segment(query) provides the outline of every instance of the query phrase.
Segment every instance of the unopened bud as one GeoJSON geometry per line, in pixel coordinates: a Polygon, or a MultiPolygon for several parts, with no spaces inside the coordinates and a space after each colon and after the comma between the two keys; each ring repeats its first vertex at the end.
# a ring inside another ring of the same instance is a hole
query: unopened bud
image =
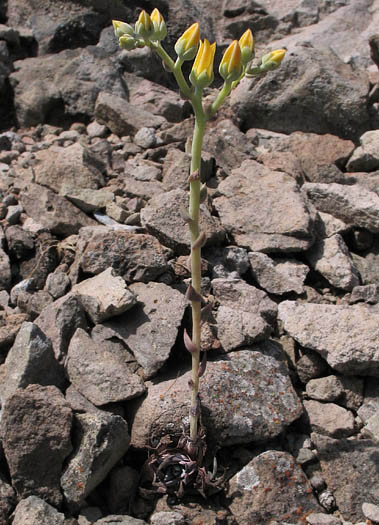
{"type": "Polygon", "coordinates": [[[200,25],[196,22],[187,29],[177,41],[175,45],[175,51],[180,59],[185,60],[193,60],[195,57],[199,46],[200,38],[200,25]]]}

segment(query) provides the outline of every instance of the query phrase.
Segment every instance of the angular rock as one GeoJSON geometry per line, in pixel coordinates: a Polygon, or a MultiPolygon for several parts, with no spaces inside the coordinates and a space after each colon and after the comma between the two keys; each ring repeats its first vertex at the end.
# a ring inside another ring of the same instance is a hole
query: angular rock
{"type": "Polygon", "coordinates": [[[168,358],[177,338],[179,328],[187,305],[187,301],[182,293],[162,283],[151,282],[147,284],[137,283],[130,285],[130,290],[137,296],[137,306],[119,318],[105,323],[106,327],[112,330],[114,336],[124,342],[131,351],[142,368],[146,379],[152,376],[161,368],[168,358]]]}
{"type": "Polygon", "coordinates": [[[365,72],[353,70],[350,65],[344,63],[327,47],[313,46],[308,42],[287,43],[287,56],[280,68],[259,80],[254,78],[245,80],[232,92],[231,99],[232,107],[237,116],[242,119],[244,128],[257,127],[285,133],[296,131],[310,132],[320,134],[330,133],[345,138],[355,140],[370,127],[367,108],[368,78],[365,72]],[[301,85],[297,84],[301,77],[301,85]]]}
{"type": "Polygon", "coordinates": [[[232,500],[229,508],[238,523],[267,523],[271,522],[282,523],[299,523],[304,521],[308,515],[321,510],[313,494],[312,488],[301,468],[289,453],[275,450],[269,450],[260,454],[251,461],[230,480],[228,495],[232,500]]]}
{"type": "Polygon", "coordinates": [[[306,254],[308,260],[313,269],[316,270],[327,279],[329,283],[337,288],[340,288],[346,291],[350,291],[360,283],[359,274],[355,267],[348,248],[340,234],[336,234],[332,236],[316,242],[306,254]]]}
{"type": "Polygon", "coordinates": [[[90,213],[106,207],[109,203],[113,202],[114,198],[114,193],[103,189],[98,190],[85,188],[81,189],[76,187],[66,190],[62,191],[63,196],[64,196],[71,202],[80,209],[86,213],[90,213]]]}
{"type": "Polygon", "coordinates": [[[142,520],[126,515],[109,515],[106,517],[98,520],[92,525],[148,525],[146,521],[142,520]]]}
{"type": "Polygon", "coordinates": [[[94,277],[85,280],[73,287],[72,291],[78,298],[84,309],[94,324],[100,323],[110,318],[121,314],[130,309],[136,302],[134,294],[128,289],[123,278],[114,274],[114,270],[110,267],[94,277]]]}
{"type": "Polygon", "coordinates": [[[8,252],[13,259],[20,260],[25,259],[29,257],[35,246],[33,237],[31,233],[26,231],[19,226],[14,225],[8,227],[5,231],[5,237],[7,242],[8,248],[8,252]]]}
{"type": "Polygon", "coordinates": [[[98,274],[110,267],[114,269],[117,275],[122,276],[127,282],[140,281],[147,282],[153,280],[168,269],[167,262],[168,250],[164,247],[151,235],[131,233],[102,226],[98,226],[94,228],[85,228],[81,229],[77,253],[77,259],[82,270],[90,274],[98,274]]]}
{"type": "Polygon", "coordinates": [[[241,280],[223,279],[214,279],[212,282],[213,293],[216,299],[220,304],[217,313],[217,329],[218,337],[225,351],[229,351],[244,345],[250,344],[256,341],[268,338],[272,331],[272,324],[276,317],[277,308],[275,303],[268,297],[266,293],[248,284],[241,280]]]}
{"type": "Polygon", "coordinates": [[[365,517],[370,520],[374,522],[374,523],[379,521],[379,506],[374,504],[366,502],[362,504],[362,511],[365,517]]]}
{"type": "Polygon", "coordinates": [[[376,378],[367,378],[365,386],[363,402],[358,410],[358,414],[362,421],[365,423],[374,415],[379,412],[379,387],[378,382],[376,378]]]}
{"type": "Polygon", "coordinates": [[[357,172],[362,171],[367,172],[379,169],[379,130],[372,130],[364,133],[360,138],[360,146],[355,149],[346,166],[348,171],[357,172]]]}
{"type": "Polygon", "coordinates": [[[379,284],[370,284],[363,286],[355,286],[352,291],[350,299],[350,303],[353,304],[357,302],[361,302],[362,301],[369,304],[375,304],[379,303],[379,284]]]}
{"type": "Polygon", "coordinates": [[[0,523],[5,524],[9,522],[9,518],[11,513],[15,506],[17,501],[16,494],[14,490],[10,484],[6,481],[4,475],[0,473],[0,523]]]}
{"type": "Polygon", "coordinates": [[[342,525],[342,523],[340,519],[332,515],[325,514],[321,513],[312,513],[311,515],[307,516],[306,521],[309,525],[342,525]]]}
{"type": "MultiPolygon", "coordinates": [[[[363,400],[363,395],[365,380],[363,377],[355,376],[339,376],[339,381],[343,387],[343,393],[342,397],[339,401],[339,404],[352,411],[357,412],[362,404],[363,400]]],[[[370,378],[367,378],[367,381],[370,381],[370,378]]]]}
{"type": "Polygon", "coordinates": [[[331,173],[335,173],[342,183],[344,175],[340,170],[344,168],[349,157],[354,149],[354,143],[350,140],[345,140],[328,133],[325,134],[305,133],[297,131],[280,139],[274,151],[288,151],[295,155],[299,162],[306,179],[311,182],[338,182],[335,180],[330,180],[331,173]]]}
{"type": "Polygon", "coordinates": [[[375,193],[370,191],[359,185],[348,186],[334,183],[329,184],[307,183],[303,185],[303,190],[318,210],[322,212],[328,213],[350,225],[365,228],[374,233],[379,232],[379,196],[375,193]]]}
{"type": "Polygon", "coordinates": [[[49,274],[47,278],[45,287],[47,292],[54,298],[52,299],[57,299],[61,297],[66,294],[71,285],[71,281],[65,272],[61,271],[56,271],[49,274]]]}
{"type": "Polygon", "coordinates": [[[163,512],[156,512],[150,517],[150,521],[151,525],[185,525],[185,519],[181,513],[173,511],[169,512],[161,511],[163,512]]]}
{"type": "Polygon", "coordinates": [[[58,363],[54,355],[53,349],[50,341],[36,324],[28,322],[23,323],[12,347],[8,353],[5,362],[5,372],[4,379],[0,387],[1,401],[3,405],[9,397],[14,394],[17,389],[26,387],[32,384],[37,384],[45,386],[49,385],[53,385],[57,387],[63,387],[65,381],[63,373],[63,369],[58,363]]]}
{"type": "Polygon", "coordinates": [[[91,493],[94,488],[100,484],[117,462],[124,455],[128,448],[130,440],[127,423],[120,416],[104,413],[80,414],[75,416],[74,423],[74,450],[72,455],[68,458],[68,462],[61,478],[61,485],[66,501],[70,507],[75,508],[82,506],[86,497],[91,493]]]}
{"type": "Polygon", "coordinates": [[[162,173],[162,181],[164,189],[168,191],[179,189],[186,191],[188,190],[188,179],[190,171],[190,155],[176,148],[169,149],[169,150],[165,158],[162,173]]]}
{"type": "Polygon", "coordinates": [[[278,318],[283,324],[284,328],[298,343],[319,353],[328,363],[332,368],[341,373],[349,375],[365,375],[379,377],[379,363],[376,349],[379,336],[379,314],[377,310],[371,309],[364,305],[353,305],[349,306],[317,304],[306,303],[302,304],[291,301],[283,301],[278,308],[278,318]]]}
{"type": "Polygon", "coordinates": [[[140,376],[133,372],[133,358],[127,350],[120,344],[112,344],[111,340],[106,347],[103,342],[99,342],[92,338],[82,329],[78,328],[70,341],[65,365],[69,381],[73,384],[75,388],[96,406],[99,406],[120,401],[125,401],[141,395],[146,389],[140,376]]]}
{"type": "Polygon", "coordinates": [[[343,385],[337,376],[331,375],[326,377],[315,379],[310,380],[306,385],[306,392],[309,397],[314,400],[321,401],[331,402],[335,401],[342,396],[344,390],[343,385]]]}
{"type": "Polygon", "coordinates": [[[84,188],[97,189],[105,184],[104,175],[103,177],[104,166],[100,160],[88,149],[77,142],[65,148],[54,146],[48,149],[42,150],[36,153],[37,162],[35,168],[36,177],[35,181],[43,186],[45,186],[57,193],[61,193],[64,188],[65,192],[69,188],[84,188]]]}
{"type": "Polygon", "coordinates": [[[364,520],[362,506],[364,502],[370,501],[374,504],[379,505],[379,498],[377,487],[379,480],[379,475],[374,459],[378,455],[379,448],[376,443],[368,439],[359,440],[353,439],[335,439],[317,434],[312,434],[311,438],[317,449],[322,469],[322,475],[329,489],[334,496],[341,515],[344,519],[355,522],[364,520]]]}
{"type": "Polygon", "coordinates": [[[317,238],[322,239],[330,237],[336,234],[346,233],[349,228],[343,221],[334,217],[328,213],[319,212],[316,221],[317,238]]]}
{"type": "Polygon", "coordinates": [[[241,167],[233,170],[231,174],[219,185],[218,190],[221,196],[214,199],[213,203],[220,216],[222,226],[232,235],[237,245],[248,248],[252,251],[275,252],[303,251],[310,247],[313,241],[312,226],[312,219],[306,202],[302,196],[297,185],[291,176],[282,173],[272,171],[251,159],[242,163],[241,167]]]}
{"type": "Polygon", "coordinates": [[[20,194],[20,200],[27,215],[48,229],[52,233],[61,236],[65,236],[77,233],[79,229],[85,226],[94,225],[95,221],[89,217],[67,200],[48,189],[36,184],[29,184],[20,194]]]}
{"type": "Polygon", "coordinates": [[[134,106],[136,106],[155,115],[162,116],[169,122],[180,122],[188,115],[189,109],[189,103],[180,98],[178,93],[167,88],[163,85],[144,79],[130,90],[130,103],[134,106]]]}
{"type": "Polygon", "coordinates": [[[84,311],[78,298],[69,294],[55,301],[44,309],[35,321],[35,323],[51,341],[56,359],[61,361],[65,355],[71,338],[77,328],[87,328],[87,322],[84,311]]]}
{"type": "Polygon", "coordinates": [[[20,328],[25,321],[29,321],[29,315],[24,313],[11,313],[7,315],[3,312],[0,311],[0,350],[4,353],[9,350],[20,328]]]}
{"type": "Polygon", "coordinates": [[[250,264],[250,268],[252,275],[259,285],[268,292],[281,295],[285,293],[294,292],[301,295],[304,291],[304,282],[309,270],[307,266],[293,259],[283,259],[273,260],[268,255],[258,252],[250,252],[248,255],[250,264]]]}
{"type": "Polygon", "coordinates": [[[101,92],[96,100],[95,113],[95,117],[98,122],[108,127],[112,132],[121,137],[131,135],[135,135],[137,131],[148,123],[150,127],[157,128],[161,126],[166,120],[164,117],[155,115],[143,109],[134,106],[121,97],[113,96],[105,92],[101,92]]]}
{"type": "Polygon", "coordinates": [[[17,506],[14,512],[13,525],[68,525],[63,513],[58,512],[55,508],[42,499],[34,495],[31,495],[20,501],[17,506]]]}
{"type": "MultiPolygon", "coordinates": [[[[271,342],[265,342],[229,354],[224,358],[208,362],[204,382],[200,384],[200,394],[203,420],[209,442],[218,447],[247,443],[264,441],[280,434],[286,426],[299,417],[302,411],[301,404],[295,393],[290,380],[284,356],[280,348],[271,342]]],[[[135,405],[131,437],[131,445],[141,448],[157,440],[166,434],[180,435],[182,422],[188,421],[189,406],[188,389],[189,372],[175,379],[149,385],[147,397],[140,403],[135,405]]]]}
{"type": "Polygon", "coordinates": [[[30,385],[24,390],[17,390],[7,401],[3,410],[2,421],[2,435],[4,451],[10,471],[13,486],[19,497],[26,497],[30,495],[37,495],[53,505],[58,507],[62,502],[62,496],[59,484],[63,462],[72,449],[70,436],[72,415],[71,408],[59,390],[53,386],[30,385]]]}
{"type": "Polygon", "coordinates": [[[223,119],[218,122],[216,127],[208,129],[205,135],[203,149],[214,157],[218,166],[224,169],[227,174],[231,169],[239,167],[243,161],[249,158],[253,155],[253,148],[251,143],[246,136],[230,119],[223,119]]]}
{"type": "MultiPolygon", "coordinates": [[[[165,245],[182,254],[190,253],[190,235],[188,225],[180,210],[188,208],[188,192],[178,189],[176,189],[151,198],[148,205],[141,210],[141,222],[151,234],[155,236],[165,245]]],[[[219,243],[224,239],[225,233],[217,218],[211,215],[206,205],[201,205],[200,212],[200,231],[205,233],[206,237],[206,247],[219,243]]]]}
{"type": "Polygon", "coordinates": [[[0,290],[9,290],[11,286],[12,276],[11,271],[11,267],[9,258],[6,252],[0,247],[0,290]]]}
{"type": "Polygon", "coordinates": [[[351,436],[355,431],[353,413],[333,403],[323,403],[313,400],[304,400],[303,402],[305,419],[309,422],[312,432],[316,432],[320,434],[336,438],[339,438],[351,436]]]}

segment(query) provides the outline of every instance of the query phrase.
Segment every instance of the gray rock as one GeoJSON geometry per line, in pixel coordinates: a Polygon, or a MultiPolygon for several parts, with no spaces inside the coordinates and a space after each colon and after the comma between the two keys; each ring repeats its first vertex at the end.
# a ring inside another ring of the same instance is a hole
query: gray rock
{"type": "Polygon", "coordinates": [[[0,522],[4,523],[4,525],[8,522],[10,515],[16,504],[17,499],[15,491],[5,478],[4,474],[0,474],[0,522]]]}
{"type": "Polygon", "coordinates": [[[62,271],[56,271],[49,274],[47,278],[45,287],[47,292],[55,299],[59,298],[66,294],[71,285],[71,281],[66,273],[62,271]]]}
{"type": "MultiPolygon", "coordinates": [[[[284,428],[301,415],[301,405],[292,386],[281,348],[271,342],[265,342],[228,354],[227,358],[208,362],[204,382],[200,384],[200,393],[203,422],[207,430],[207,437],[214,446],[224,446],[263,441],[277,436],[284,428]]],[[[147,397],[135,407],[131,438],[132,445],[141,448],[167,434],[180,435],[183,421],[188,421],[189,405],[188,388],[189,372],[173,380],[164,381],[154,384],[149,384],[147,397]]]]}
{"type": "Polygon", "coordinates": [[[297,43],[287,42],[287,55],[280,67],[257,82],[254,78],[245,80],[232,92],[231,99],[232,107],[238,117],[242,119],[244,128],[258,127],[286,133],[298,130],[320,134],[330,133],[345,138],[356,139],[365,131],[370,128],[367,106],[368,86],[368,78],[365,72],[353,71],[350,65],[344,64],[329,48],[311,44],[297,38],[297,43]],[[302,78],[301,85],[297,85],[298,78],[302,78]]]}
{"type": "Polygon", "coordinates": [[[61,236],[65,236],[77,233],[81,227],[95,224],[95,222],[75,206],[64,198],[56,194],[50,190],[39,185],[30,183],[20,194],[20,201],[27,215],[47,228],[52,233],[61,236]]]}
{"type": "Polygon", "coordinates": [[[218,121],[217,127],[211,127],[207,131],[204,137],[203,151],[209,153],[215,158],[217,166],[221,167],[228,175],[231,169],[240,167],[241,163],[245,160],[250,158],[254,155],[252,143],[248,139],[245,134],[241,132],[239,128],[229,119],[225,119],[218,121]]]}
{"type": "Polygon", "coordinates": [[[83,271],[89,274],[98,274],[110,267],[114,268],[116,274],[122,276],[127,282],[138,281],[148,282],[155,279],[168,269],[167,259],[170,252],[164,247],[151,235],[130,233],[122,230],[117,230],[104,226],[98,226],[94,228],[83,228],[80,232],[79,242],[76,255],[77,263],[83,271]]]}
{"type": "Polygon", "coordinates": [[[80,209],[86,213],[89,213],[104,208],[114,200],[114,193],[103,189],[97,189],[80,188],[74,187],[76,188],[63,188],[61,192],[67,199],[80,209]]]}
{"type": "Polygon", "coordinates": [[[375,304],[379,303],[379,284],[371,284],[363,286],[356,286],[353,288],[349,302],[352,304],[362,301],[369,304],[375,304]]]}
{"type": "Polygon", "coordinates": [[[362,505],[362,511],[365,517],[366,518],[374,522],[379,522],[379,506],[371,503],[364,502],[362,505]]]}
{"type": "Polygon", "coordinates": [[[82,506],[85,499],[92,491],[96,487],[102,482],[113,467],[128,449],[130,440],[127,423],[119,416],[105,413],[81,414],[75,416],[74,423],[74,452],[68,459],[67,465],[61,478],[61,486],[66,500],[70,507],[75,508],[82,506]]]}
{"type": "Polygon", "coordinates": [[[141,148],[146,149],[154,147],[156,145],[157,139],[154,128],[147,127],[143,127],[135,134],[134,139],[134,143],[141,147],[141,148]]]}
{"type": "Polygon", "coordinates": [[[379,414],[375,412],[375,414],[368,418],[362,432],[363,435],[372,439],[378,443],[379,441],[379,414]]]}
{"type": "Polygon", "coordinates": [[[30,257],[32,252],[35,247],[33,236],[31,233],[26,231],[19,226],[9,226],[5,231],[5,236],[7,243],[9,253],[11,257],[18,260],[22,260],[30,257]]]}
{"type": "Polygon", "coordinates": [[[336,234],[341,234],[347,232],[349,228],[346,223],[339,219],[328,213],[319,212],[316,221],[317,238],[321,239],[332,236],[336,234]]]}
{"type": "Polygon", "coordinates": [[[136,300],[134,295],[128,288],[123,278],[115,275],[114,269],[110,267],[94,277],[85,280],[73,287],[72,291],[78,298],[84,309],[94,324],[100,323],[110,318],[121,314],[130,309],[135,304],[136,300]]]}
{"type": "Polygon", "coordinates": [[[16,525],[66,525],[67,523],[64,514],[57,511],[55,508],[39,497],[32,495],[20,500],[14,511],[13,524],[16,525]]]}
{"type": "Polygon", "coordinates": [[[322,474],[330,491],[333,493],[339,510],[343,519],[355,522],[363,520],[362,506],[363,502],[371,501],[374,505],[379,505],[379,498],[377,490],[377,483],[379,479],[379,474],[374,459],[378,453],[378,445],[372,441],[367,439],[360,440],[352,439],[335,439],[317,434],[312,434],[311,438],[317,449],[322,469],[322,474]]]}
{"type": "Polygon", "coordinates": [[[366,228],[374,233],[379,232],[379,196],[375,193],[370,191],[359,185],[348,186],[334,183],[329,184],[305,183],[302,189],[308,197],[319,211],[328,213],[350,225],[366,228]]]}
{"type": "MultiPolygon", "coordinates": [[[[188,179],[190,171],[190,155],[176,148],[169,149],[164,161],[162,173],[162,180],[163,186],[166,191],[181,189],[187,191],[188,189],[188,179]]],[[[202,174],[202,180],[203,178],[203,172],[202,174]]]]}
{"type": "Polygon", "coordinates": [[[217,329],[218,337],[225,351],[230,351],[236,348],[264,339],[268,338],[272,331],[272,324],[276,316],[277,308],[275,303],[268,297],[266,293],[248,284],[241,280],[221,279],[213,279],[212,284],[213,294],[220,305],[217,312],[217,329]]]}
{"type": "MultiPolygon", "coordinates": [[[[183,100],[177,92],[170,89],[159,83],[149,81],[145,78],[134,85],[130,87],[130,103],[142,109],[146,110],[155,115],[163,116],[169,122],[181,122],[189,112],[189,105],[188,101],[183,100]]],[[[149,58],[149,66],[151,69],[151,55],[149,58]]]]}
{"type": "Polygon", "coordinates": [[[372,171],[379,168],[379,130],[372,130],[364,133],[360,138],[360,146],[355,149],[346,166],[347,170],[352,172],[367,171],[372,171]]]}
{"type": "Polygon", "coordinates": [[[127,515],[110,515],[93,523],[93,525],[148,525],[146,521],[141,520],[127,515]]]}
{"type": "Polygon", "coordinates": [[[304,347],[317,351],[336,371],[349,375],[368,375],[377,377],[379,373],[379,362],[377,362],[376,343],[379,336],[379,330],[378,325],[379,313],[365,305],[350,305],[352,306],[315,304],[308,303],[302,304],[291,301],[283,301],[278,308],[278,316],[287,332],[304,347]]]}
{"type": "Polygon", "coordinates": [[[308,181],[313,182],[339,182],[343,183],[345,175],[341,170],[345,167],[347,160],[354,149],[354,143],[350,140],[345,140],[329,133],[323,134],[305,133],[296,131],[289,135],[285,135],[277,140],[277,144],[271,146],[274,152],[280,151],[291,152],[298,160],[302,171],[308,181]]]}
{"type": "MultiPolygon", "coordinates": [[[[339,404],[352,411],[357,412],[362,404],[363,400],[363,395],[365,379],[363,377],[355,376],[339,376],[338,378],[343,387],[343,395],[339,400],[339,404]]],[[[370,381],[370,378],[367,378],[367,381],[370,381]]]]}
{"type": "Polygon", "coordinates": [[[131,504],[135,497],[138,487],[140,475],[138,471],[127,465],[113,469],[109,475],[109,489],[107,493],[107,502],[111,513],[116,514],[120,512],[127,512],[131,504]]]}
{"type": "Polygon", "coordinates": [[[333,403],[323,403],[313,400],[304,400],[303,402],[306,420],[309,421],[312,431],[324,435],[332,437],[339,438],[351,436],[355,432],[354,419],[353,413],[333,403]]]}
{"type": "Polygon", "coordinates": [[[379,282],[379,241],[375,241],[369,252],[366,253],[364,257],[353,252],[351,253],[354,263],[360,274],[363,285],[376,284],[379,282]]]}
{"type": "Polygon", "coordinates": [[[335,401],[342,396],[343,392],[343,385],[337,376],[331,375],[326,377],[315,379],[310,380],[306,385],[306,393],[310,398],[318,401],[322,401],[331,402],[335,401]]]}
{"type": "Polygon", "coordinates": [[[342,523],[340,519],[332,515],[325,514],[319,513],[312,513],[311,515],[307,516],[306,521],[308,524],[313,525],[342,525],[342,523]]]}
{"type": "Polygon", "coordinates": [[[11,286],[12,277],[11,272],[11,267],[9,258],[6,252],[0,247],[0,290],[9,290],[11,286]]]}
{"type": "Polygon", "coordinates": [[[106,126],[114,133],[119,136],[131,135],[135,135],[140,128],[145,127],[147,122],[151,128],[158,128],[166,121],[164,117],[155,115],[145,110],[134,106],[121,97],[113,96],[105,92],[101,92],[97,99],[95,109],[95,117],[98,122],[106,126]]]}
{"type": "Polygon", "coordinates": [[[173,511],[169,512],[161,511],[163,512],[155,512],[150,518],[150,525],[185,525],[185,519],[183,515],[178,512],[173,511]]]}
{"type": "Polygon", "coordinates": [[[238,246],[247,247],[252,251],[275,252],[303,251],[310,247],[313,240],[311,228],[312,220],[306,203],[292,177],[283,173],[272,171],[251,159],[242,163],[241,167],[233,170],[231,174],[219,185],[218,190],[221,196],[213,200],[214,205],[219,214],[222,226],[231,234],[238,246]]]}
{"type": "MultiPolygon", "coordinates": [[[[190,249],[190,235],[188,224],[181,214],[182,208],[188,209],[188,192],[178,189],[152,197],[147,206],[141,210],[141,222],[151,234],[155,236],[165,245],[173,249],[179,253],[189,253],[190,249]]],[[[221,242],[224,238],[225,234],[218,219],[211,215],[206,205],[201,205],[200,210],[200,230],[206,234],[206,242],[205,246],[213,245],[221,242]]]]}
{"type": "Polygon", "coordinates": [[[282,259],[274,260],[264,253],[256,252],[251,252],[248,254],[250,265],[251,273],[261,287],[268,292],[281,295],[285,293],[294,292],[301,295],[304,291],[304,282],[309,270],[307,266],[293,259],[282,259]]]}
{"type": "Polygon", "coordinates": [[[26,497],[30,495],[38,495],[56,507],[62,503],[62,496],[59,483],[63,462],[72,449],[70,436],[72,415],[71,408],[59,390],[53,386],[30,385],[24,390],[18,390],[8,398],[3,410],[2,421],[2,435],[4,451],[9,467],[12,483],[19,497],[26,497]]]}
{"type": "Polygon", "coordinates": [[[56,359],[60,361],[65,356],[71,338],[77,328],[87,329],[87,322],[84,311],[78,298],[72,295],[67,294],[46,307],[35,321],[35,323],[51,341],[56,359]]]}
{"type": "Polygon", "coordinates": [[[123,341],[132,352],[138,362],[143,369],[145,378],[153,376],[165,363],[176,340],[178,332],[187,304],[186,300],[182,293],[162,283],[151,282],[147,284],[137,283],[130,285],[130,290],[137,296],[137,306],[119,318],[105,323],[106,327],[112,330],[114,336],[123,341]]]}
{"type": "Polygon", "coordinates": [[[8,223],[12,225],[18,224],[20,218],[22,213],[24,210],[23,206],[19,205],[15,205],[13,206],[8,206],[7,209],[6,217],[5,218],[8,223]]]}
{"type": "Polygon", "coordinates": [[[19,388],[24,388],[31,384],[52,385],[59,387],[63,387],[65,380],[63,374],[63,370],[55,358],[50,340],[44,334],[37,325],[29,322],[23,323],[12,347],[8,353],[5,362],[5,366],[4,379],[0,387],[2,405],[19,388]]]}
{"type": "Polygon", "coordinates": [[[49,188],[57,193],[61,193],[63,189],[67,193],[68,188],[84,188],[97,189],[105,184],[104,175],[103,177],[104,166],[100,160],[88,149],[84,147],[78,142],[64,148],[56,146],[37,152],[35,169],[36,177],[35,181],[40,184],[49,188]]]}
{"type": "Polygon", "coordinates": [[[358,272],[355,267],[348,248],[343,239],[338,233],[332,236],[316,242],[306,254],[308,260],[313,269],[318,271],[329,283],[337,288],[340,288],[346,291],[351,291],[355,286],[359,285],[360,281],[358,272]]]}
{"type": "Polygon", "coordinates": [[[363,402],[358,411],[358,415],[365,424],[369,418],[379,412],[379,387],[378,382],[376,378],[367,378],[366,381],[364,393],[363,402]]]}
{"type": "Polygon", "coordinates": [[[133,359],[129,352],[120,344],[113,344],[109,342],[106,346],[101,342],[92,338],[83,330],[78,328],[70,341],[65,364],[69,381],[73,384],[76,389],[95,405],[99,406],[120,401],[125,401],[141,395],[145,390],[144,382],[138,375],[133,373],[133,359]]]}
{"type": "Polygon", "coordinates": [[[228,495],[231,499],[230,510],[238,523],[267,523],[274,520],[279,523],[298,523],[309,514],[321,510],[312,493],[312,489],[308,480],[300,467],[289,453],[275,450],[269,450],[258,455],[239,471],[236,475],[231,478],[228,495]]]}

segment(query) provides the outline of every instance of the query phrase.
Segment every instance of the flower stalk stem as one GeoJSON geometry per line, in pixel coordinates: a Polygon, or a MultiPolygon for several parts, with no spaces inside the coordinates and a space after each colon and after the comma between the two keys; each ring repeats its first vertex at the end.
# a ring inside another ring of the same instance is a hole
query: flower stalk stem
{"type": "MultiPolygon", "coordinates": [[[[192,143],[191,160],[191,174],[196,172],[200,175],[194,180],[191,180],[190,187],[189,214],[191,218],[189,225],[190,229],[191,247],[191,268],[192,286],[201,296],[201,245],[195,242],[198,238],[200,234],[199,219],[200,210],[201,164],[201,154],[203,142],[206,120],[202,105],[202,89],[196,89],[191,99],[195,114],[195,123],[192,143]]],[[[194,440],[197,438],[198,432],[199,409],[198,404],[199,378],[200,351],[201,343],[201,301],[191,301],[192,313],[192,341],[196,348],[196,351],[192,353],[192,380],[190,416],[190,438],[194,440]]]]}

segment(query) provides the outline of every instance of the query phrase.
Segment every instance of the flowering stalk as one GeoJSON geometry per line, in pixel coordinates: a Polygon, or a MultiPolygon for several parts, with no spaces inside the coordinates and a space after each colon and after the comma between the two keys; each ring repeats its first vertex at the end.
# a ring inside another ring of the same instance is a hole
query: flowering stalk
{"type": "Polygon", "coordinates": [[[201,42],[199,23],[193,23],[175,43],[176,61],[171,58],[161,44],[167,32],[164,20],[158,10],[154,9],[150,16],[143,10],[140,14],[134,28],[124,22],[113,21],[115,32],[121,47],[130,50],[139,47],[147,46],[160,57],[166,69],[174,75],[181,92],[192,104],[195,117],[191,156],[191,165],[189,179],[190,189],[188,219],[191,243],[191,284],[187,291],[187,297],[191,303],[192,311],[192,339],[185,331],[184,342],[186,347],[192,354],[192,377],[190,382],[191,394],[190,419],[190,447],[194,450],[200,441],[199,422],[200,411],[199,392],[199,379],[205,371],[205,360],[200,363],[201,341],[201,248],[205,241],[205,235],[200,230],[199,222],[201,202],[206,199],[206,188],[201,186],[201,156],[204,134],[207,120],[213,117],[231,91],[241,80],[244,76],[258,76],[279,67],[286,50],[277,50],[267,54],[255,65],[251,65],[254,55],[254,42],[250,28],[238,40],[233,41],[225,52],[219,67],[220,76],[224,79],[224,84],[210,107],[205,110],[203,106],[203,91],[214,81],[213,67],[216,43],[211,44],[205,39],[201,42]],[[189,78],[192,88],[184,77],[182,70],[183,62],[194,60],[189,78]]]}

